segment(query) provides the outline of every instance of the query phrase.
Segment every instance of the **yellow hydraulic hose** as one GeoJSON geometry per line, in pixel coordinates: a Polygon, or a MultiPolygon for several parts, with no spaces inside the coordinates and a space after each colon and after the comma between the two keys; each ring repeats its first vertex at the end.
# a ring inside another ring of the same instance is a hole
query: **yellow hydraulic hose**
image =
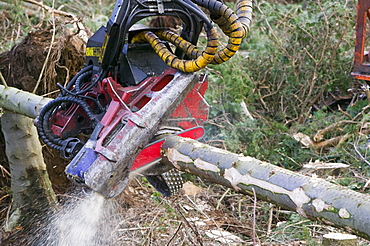
{"type": "Polygon", "coordinates": [[[239,20],[242,24],[244,31],[244,36],[243,38],[249,33],[251,21],[252,19],[252,13],[253,9],[252,0],[239,0],[237,3],[237,15],[239,20]]]}
{"type": "Polygon", "coordinates": [[[197,47],[188,41],[184,39],[175,33],[168,30],[161,30],[154,33],[161,39],[170,42],[178,48],[180,48],[185,54],[187,56],[191,59],[195,59],[200,56],[202,55],[203,51],[198,49],[197,48],[197,47]]]}
{"type": "MultiPolygon", "coordinates": [[[[132,40],[132,42],[149,42],[155,51],[167,65],[185,72],[194,72],[206,67],[209,63],[216,64],[220,64],[228,60],[239,50],[242,40],[249,33],[252,16],[252,0],[238,0],[237,3],[237,14],[236,14],[224,4],[218,2],[218,7],[210,10],[212,12],[220,16],[214,21],[229,38],[228,43],[225,48],[224,48],[217,52],[218,45],[217,34],[214,27],[207,31],[207,46],[204,51],[199,49],[194,45],[171,31],[165,30],[156,31],[155,33],[148,31],[144,31],[136,35],[132,40]],[[162,42],[162,40],[170,42],[183,51],[191,60],[184,60],[180,59],[169,50],[162,42]]],[[[211,1],[203,0],[196,0],[195,2],[203,7],[207,7],[211,1]]]]}
{"type": "Polygon", "coordinates": [[[252,0],[239,0],[237,3],[237,16],[233,11],[223,4],[217,11],[220,17],[214,21],[229,38],[228,43],[225,48],[221,50],[216,54],[212,64],[220,64],[230,59],[239,49],[243,38],[245,38],[249,32],[250,25],[252,13],[252,0]]]}
{"type": "MultiPolygon", "coordinates": [[[[222,13],[221,17],[213,21],[218,24],[221,29],[229,38],[228,43],[225,48],[217,52],[211,64],[220,64],[230,59],[239,49],[243,38],[245,38],[249,32],[252,15],[252,0],[239,0],[237,3],[237,15],[230,9],[226,5],[222,5],[220,9],[217,10],[217,12],[222,13]]],[[[188,57],[194,59],[201,55],[203,51],[197,49],[197,47],[183,39],[177,35],[169,31],[162,31],[157,35],[162,39],[168,41],[172,43],[177,47],[183,50],[188,57]]]]}
{"type": "MultiPolygon", "coordinates": [[[[207,66],[213,59],[217,51],[218,45],[218,41],[216,29],[214,27],[207,31],[207,46],[204,51],[200,53],[195,59],[191,60],[186,60],[180,59],[175,55],[163,44],[161,39],[157,35],[150,31],[144,31],[140,33],[133,38],[132,42],[141,42],[145,41],[149,43],[155,51],[168,66],[178,69],[184,72],[194,72],[199,70],[207,66]]],[[[179,41],[182,45],[189,42],[179,39],[179,41]]]]}
{"type": "MultiPolygon", "coordinates": [[[[244,34],[242,25],[239,20],[238,22],[238,18],[228,7],[225,11],[225,15],[221,17],[226,21],[227,25],[225,27],[221,27],[221,28],[225,34],[229,37],[228,43],[225,48],[216,53],[213,63],[214,64],[220,64],[228,60],[239,50],[243,37],[244,34]]],[[[218,24],[217,20],[214,22],[218,24]]]]}
{"type": "MultiPolygon", "coordinates": [[[[249,32],[252,16],[252,1],[250,0],[238,0],[236,4],[237,8],[237,12],[236,10],[238,20],[241,24],[243,29],[243,34],[242,38],[245,38],[249,32]]],[[[231,31],[237,27],[231,23],[236,20],[233,20],[230,21],[227,17],[225,13],[224,15],[222,15],[218,18],[214,20],[225,34],[229,37],[229,34],[231,31]]]]}

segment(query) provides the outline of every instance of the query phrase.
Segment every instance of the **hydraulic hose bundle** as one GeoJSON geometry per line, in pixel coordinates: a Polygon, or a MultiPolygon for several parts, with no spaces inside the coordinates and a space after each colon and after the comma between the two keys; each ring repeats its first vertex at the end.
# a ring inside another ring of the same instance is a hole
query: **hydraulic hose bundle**
{"type": "Polygon", "coordinates": [[[156,32],[144,31],[136,35],[131,42],[149,42],[155,51],[168,66],[178,69],[184,72],[195,72],[205,67],[209,64],[220,64],[230,59],[238,50],[241,44],[242,40],[249,32],[252,15],[252,0],[239,0],[237,3],[237,15],[222,2],[215,0],[192,0],[195,3],[185,0],[176,0],[174,1],[189,9],[204,20],[205,13],[199,13],[200,9],[195,7],[194,3],[206,9],[210,11],[211,18],[229,38],[228,43],[225,48],[218,50],[218,39],[216,31],[209,19],[205,21],[205,30],[207,34],[207,45],[204,51],[199,49],[194,45],[173,32],[166,30],[161,30],[156,32]],[[162,42],[163,40],[171,43],[184,52],[191,60],[181,59],[172,53],[162,42]]]}
{"type": "MultiPolygon", "coordinates": [[[[38,116],[37,127],[40,137],[45,144],[59,151],[63,157],[68,159],[74,156],[83,145],[83,142],[78,138],[74,137],[62,138],[56,135],[52,132],[50,119],[55,112],[63,107],[71,107],[71,105],[79,106],[87,116],[91,125],[91,130],[98,122],[96,116],[92,111],[89,105],[84,99],[85,98],[82,94],[86,90],[81,90],[80,87],[86,82],[90,80],[92,72],[92,66],[88,66],[80,71],[69,83],[65,88],[60,86],[61,88],[61,93],[57,98],[45,105],[38,116]]],[[[96,102],[94,98],[89,98],[94,100],[96,102]]]]}

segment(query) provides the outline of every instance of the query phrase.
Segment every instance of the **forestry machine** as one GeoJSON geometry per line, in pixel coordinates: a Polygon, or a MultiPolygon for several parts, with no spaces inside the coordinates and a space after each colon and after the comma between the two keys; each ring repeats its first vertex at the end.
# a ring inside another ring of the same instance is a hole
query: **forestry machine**
{"type": "Polygon", "coordinates": [[[41,139],[47,145],[60,151],[63,157],[71,160],[65,171],[69,178],[90,188],[108,198],[116,197],[125,188],[131,172],[139,173],[145,176],[152,185],[165,196],[171,195],[182,185],[181,176],[168,166],[162,163],[160,149],[165,138],[173,134],[198,140],[205,133],[203,128],[208,116],[208,107],[203,97],[208,85],[206,76],[194,73],[210,64],[219,64],[228,60],[236,53],[243,39],[248,34],[252,12],[252,0],[239,0],[236,4],[236,14],[220,0],[118,0],[106,26],[102,26],[87,42],[85,67],[64,87],[60,85],[60,93],[57,98],[46,105],[35,122],[41,139]],[[175,18],[181,22],[180,27],[174,30],[164,27],[153,28],[142,25],[151,19],[165,16],[175,18]],[[229,40],[223,47],[219,47],[218,36],[214,22],[229,40]],[[198,48],[197,45],[200,34],[204,34],[205,47],[198,48]]]}
{"type": "Polygon", "coordinates": [[[370,9],[370,0],[358,0],[357,12],[356,35],[355,49],[354,62],[354,66],[353,71],[351,74],[353,78],[361,80],[370,81],[370,52],[368,44],[370,40],[366,36],[367,33],[369,33],[370,9]]]}

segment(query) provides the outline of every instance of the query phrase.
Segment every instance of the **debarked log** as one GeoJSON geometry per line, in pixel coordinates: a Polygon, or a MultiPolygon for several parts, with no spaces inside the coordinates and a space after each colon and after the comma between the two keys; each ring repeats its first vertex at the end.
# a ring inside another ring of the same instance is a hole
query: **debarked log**
{"type": "Polygon", "coordinates": [[[255,192],[258,198],[275,204],[285,209],[295,211],[304,217],[337,227],[366,239],[370,240],[370,195],[359,193],[318,178],[305,176],[248,156],[242,156],[201,143],[195,140],[175,136],[166,139],[162,147],[163,161],[168,162],[178,169],[208,180],[234,189],[239,192],[250,195],[255,192]]]}

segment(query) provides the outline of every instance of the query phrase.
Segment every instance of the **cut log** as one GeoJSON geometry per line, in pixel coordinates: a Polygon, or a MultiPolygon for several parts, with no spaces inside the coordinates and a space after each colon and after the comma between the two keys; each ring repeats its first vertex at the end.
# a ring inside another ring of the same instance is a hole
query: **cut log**
{"type": "Polygon", "coordinates": [[[289,210],[295,211],[304,217],[343,229],[366,239],[370,239],[370,196],[353,191],[318,178],[308,177],[251,157],[239,155],[204,144],[194,140],[175,136],[167,139],[162,146],[163,152],[163,161],[171,164],[178,169],[233,189],[239,192],[251,195],[254,190],[259,198],[289,210]]]}
{"type": "MultiPolygon", "coordinates": [[[[299,214],[312,220],[317,220],[329,225],[338,227],[369,240],[370,236],[370,195],[362,194],[339,186],[318,178],[311,178],[250,157],[242,156],[203,144],[197,141],[178,137],[169,137],[163,145],[163,161],[164,161],[183,171],[188,172],[211,181],[231,188],[242,193],[252,195],[254,190],[260,199],[273,203],[283,208],[298,212],[299,214]]],[[[50,99],[41,97],[9,87],[0,86],[0,107],[34,118],[38,115],[42,108],[50,99]]],[[[10,137],[7,141],[12,141],[10,137]]]]}
{"type": "Polygon", "coordinates": [[[11,87],[5,87],[4,85],[0,85],[0,107],[1,107],[9,111],[15,112],[31,118],[36,118],[39,114],[42,109],[46,104],[52,100],[52,99],[40,96],[11,87]]]}

